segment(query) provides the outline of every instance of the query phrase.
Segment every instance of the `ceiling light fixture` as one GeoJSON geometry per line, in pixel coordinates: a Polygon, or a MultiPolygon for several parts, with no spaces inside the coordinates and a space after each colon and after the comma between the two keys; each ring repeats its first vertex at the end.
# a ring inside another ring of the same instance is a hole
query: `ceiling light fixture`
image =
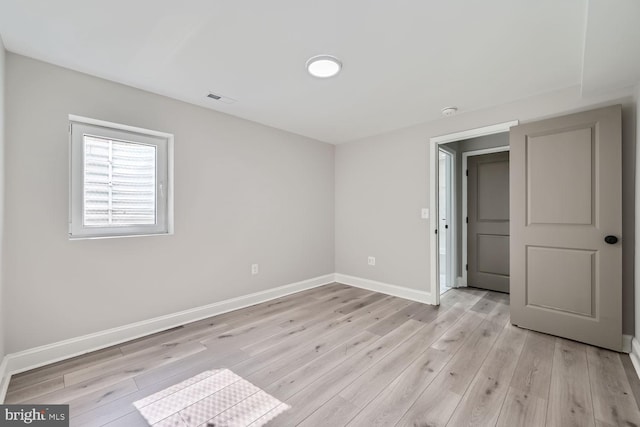
{"type": "Polygon", "coordinates": [[[318,78],[327,78],[332,77],[338,74],[342,67],[342,62],[335,57],[330,55],[318,55],[310,58],[306,63],[306,68],[311,75],[318,78]]]}

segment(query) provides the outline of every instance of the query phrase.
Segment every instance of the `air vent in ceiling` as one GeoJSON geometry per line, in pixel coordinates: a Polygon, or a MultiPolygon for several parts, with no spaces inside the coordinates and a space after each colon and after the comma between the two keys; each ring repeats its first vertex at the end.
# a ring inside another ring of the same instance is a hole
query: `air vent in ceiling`
{"type": "Polygon", "coordinates": [[[232,104],[238,101],[235,101],[237,100],[227,97],[211,92],[207,95],[207,97],[220,102],[228,104],[232,104]]]}

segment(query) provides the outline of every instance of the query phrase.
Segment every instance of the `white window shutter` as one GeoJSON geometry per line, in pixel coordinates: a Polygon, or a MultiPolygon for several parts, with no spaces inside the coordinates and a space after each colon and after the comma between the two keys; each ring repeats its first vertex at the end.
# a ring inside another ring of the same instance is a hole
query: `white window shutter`
{"type": "Polygon", "coordinates": [[[156,224],[157,216],[156,176],[157,154],[157,146],[84,135],[84,186],[83,223],[85,227],[118,227],[156,224]]]}

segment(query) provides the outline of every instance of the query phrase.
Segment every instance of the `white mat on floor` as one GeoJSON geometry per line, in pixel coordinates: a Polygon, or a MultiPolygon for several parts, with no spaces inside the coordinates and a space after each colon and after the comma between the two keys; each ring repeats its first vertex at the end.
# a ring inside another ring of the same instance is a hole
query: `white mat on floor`
{"type": "Polygon", "coordinates": [[[264,425],[290,407],[260,389],[227,369],[206,371],[180,383],[135,402],[135,406],[149,424],[155,427],[205,427],[209,426],[222,427],[258,427],[264,425]]]}

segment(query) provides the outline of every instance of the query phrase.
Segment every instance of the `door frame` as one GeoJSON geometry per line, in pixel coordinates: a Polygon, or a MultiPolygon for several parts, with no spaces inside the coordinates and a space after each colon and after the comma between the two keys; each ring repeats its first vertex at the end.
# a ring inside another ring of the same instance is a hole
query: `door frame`
{"type": "Polygon", "coordinates": [[[432,305],[440,305],[440,290],[438,264],[438,237],[437,233],[438,219],[438,202],[437,198],[438,190],[438,169],[439,145],[462,140],[499,133],[508,132],[511,127],[519,124],[518,120],[505,122],[430,138],[429,143],[428,155],[429,159],[429,210],[431,213],[429,221],[429,227],[428,234],[430,254],[429,256],[430,268],[430,281],[429,286],[432,305]]]}
{"type": "MultiPolygon", "coordinates": [[[[467,198],[468,186],[468,176],[466,176],[468,157],[477,156],[501,152],[510,151],[510,146],[506,145],[484,149],[470,151],[462,153],[462,168],[461,172],[462,186],[462,212],[461,212],[463,220],[462,223],[462,264],[464,267],[467,263],[468,257],[468,224],[464,219],[464,218],[468,217],[468,202],[467,198]]],[[[467,278],[468,273],[466,268],[462,267],[462,283],[459,284],[466,287],[468,285],[467,278]]]]}

